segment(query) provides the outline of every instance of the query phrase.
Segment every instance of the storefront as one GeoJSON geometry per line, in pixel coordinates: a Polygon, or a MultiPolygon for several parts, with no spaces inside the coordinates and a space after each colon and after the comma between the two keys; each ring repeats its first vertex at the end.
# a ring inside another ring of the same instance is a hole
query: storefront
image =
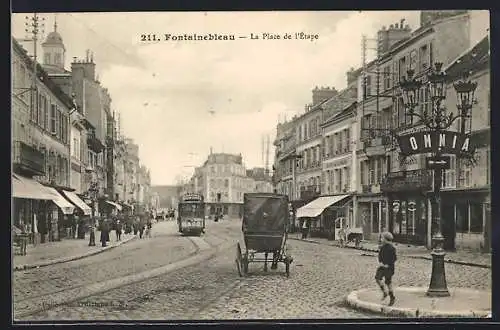
{"type": "Polygon", "coordinates": [[[391,172],[381,186],[382,190],[388,199],[388,205],[389,217],[388,230],[393,233],[395,242],[430,246],[431,221],[430,204],[428,192],[432,190],[432,173],[427,170],[421,169],[407,171],[391,172]]]}
{"type": "Polygon", "coordinates": [[[121,212],[123,208],[122,207],[121,205],[113,201],[105,200],[102,201],[106,203],[101,203],[100,210],[101,210],[101,214],[109,216],[118,214],[118,212],[121,212]]]}
{"type": "Polygon", "coordinates": [[[428,245],[428,207],[429,201],[426,195],[415,192],[400,193],[396,194],[389,194],[389,231],[393,233],[395,242],[405,243],[419,245],[428,245]]]}
{"type": "Polygon", "coordinates": [[[352,224],[354,228],[361,228],[362,230],[364,239],[368,240],[377,241],[381,233],[388,230],[388,225],[389,221],[387,209],[387,198],[381,194],[365,194],[357,196],[357,202],[355,206],[357,210],[357,215],[356,222],[352,224]]]}
{"type": "Polygon", "coordinates": [[[465,248],[480,251],[491,251],[491,229],[491,214],[490,210],[491,200],[489,189],[469,189],[467,190],[462,190],[442,191],[442,214],[443,224],[442,231],[445,238],[445,247],[450,250],[465,248]]]}
{"type": "Polygon", "coordinates": [[[74,206],[58,193],[54,188],[45,186],[30,178],[16,174],[12,174],[13,194],[13,204],[14,209],[13,216],[13,225],[24,230],[31,235],[31,243],[43,243],[47,241],[55,241],[60,239],[65,234],[60,231],[64,228],[64,223],[68,215],[72,215],[74,210],[74,206]]]}
{"type": "Polygon", "coordinates": [[[354,217],[353,212],[353,200],[351,195],[345,194],[344,195],[322,196],[317,198],[305,205],[297,209],[296,216],[299,220],[300,227],[306,220],[311,237],[320,237],[332,239],[337,239],[337,225],[341,226],[347,223],[351,223],[354,217]]]}
{"type": "Polygon", "coordinates": [[[55,188],[47,186],[43,186],[47,193],[52,196],[52,204],[46,205],[50,220],[49,225],[51,229],[51,234],[54,240],[60,240],[63,238],[70,238],[71,229],[77,229],[73,222],[74,216],[75,206],[59,193],[55,188]],[[57,230],[53,229],[57,228],[57,230]]]}

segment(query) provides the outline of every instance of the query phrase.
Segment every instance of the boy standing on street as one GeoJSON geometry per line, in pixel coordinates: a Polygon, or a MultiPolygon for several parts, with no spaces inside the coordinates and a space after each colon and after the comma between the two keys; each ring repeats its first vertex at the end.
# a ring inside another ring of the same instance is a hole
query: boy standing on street
{"type": "Polygon", "coordinates": [[[395,298],[392,285],[392,278],[394,274],[395,268],[395,263],[397,259],[396,253],[396,249],[392,243],[393,239],[393,234],[386,232],[382,234],[382,244],[379,250],[378,260],[380,264],[376,272],[375,278],[377,283],[381,289],[383,294],[382,300],[385,300],[389,295],[390,299],[389,306],[393,306],[395,302],[395,298]],[[387,292],[385,289],[384,282],[387,287],[387,292]]]}

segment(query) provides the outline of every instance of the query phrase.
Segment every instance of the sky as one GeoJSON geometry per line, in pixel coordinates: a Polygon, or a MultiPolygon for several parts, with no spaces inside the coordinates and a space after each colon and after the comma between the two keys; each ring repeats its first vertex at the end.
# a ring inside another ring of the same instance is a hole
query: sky
{"type": "MultiPolygon", "coordinates": [[[[66,49],[66,68],[69,69],[73,57],[84,59],[87,48],[92,51],[100,82],[108,89],[112,99],[112,108],[120,115],[121,133],[138,143],[141,163],[151,170],[152,185],[176,184],[180,177],[186,178],[192,174],[194,167],[202,165],[210,151],[242,154],[246,167],[264,166],[262,144],[263,135],[270,137],[269,164],[273,163],[274,153],[273,142],[277,123],[304,111],[304,105],[312,102],[312,89],[316,86],[330,86],[340,90],[346,87],[346,71],[361,66],[361,37],[374,38],[381,27],[396,23],[403,19],[413,30],[419,27],[419,11],[344,11],[310,12],[205,12],[77,13],[39,14],[46,19],[42,37],[53,31],[55,18],[66,49]],[[168,41],[163,38],[165,34],[180,35],[192,33],[234,35],[235,41],[168,41]],[[251,40],[250,33],[261,37],[265,33],[291,36],[301,32],[319,37],[314,40],[251,40]],[[163,40],[155,42],[141,41],[141,34],[155,35],[163,40]]],[[[27,38],[25,30],[26,14],[12,14],[12,35],[17,38],[27,38]]],[[[369,51],[368,59],[374,58],[374,51],[369,51]]]]}

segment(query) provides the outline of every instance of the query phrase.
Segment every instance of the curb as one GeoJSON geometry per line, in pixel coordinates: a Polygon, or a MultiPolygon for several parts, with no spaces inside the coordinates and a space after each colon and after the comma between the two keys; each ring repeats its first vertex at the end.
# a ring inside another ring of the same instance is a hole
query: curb
{"type": "MultiPolygon", "coordinates": [[[[487,269],[491,269],[491,265],[483,264],[476,263],[466,262],[450,259],[445,259],[445,262],[448,263],[466,266],[481,268],[487,269]]],[[[310,243],[327,245],[340,248],[341,247],[335,244],[330,244],[316,241],[305,239],[293,238],[289,239],[300,241],[304,241],[310,243]]],[[[378,253],[378,249],[362,248],[364,247],[357,248],[353,246],[346,246],[343,248],[353,249],[370,252],[378,253]]],[[[419,259],[428,260],[432,261],[432,257],[427,256],[407,255],[402,255],[400,256],[415,259],[419,259]]]]}
{"type": "MultiPolygon", "coordinates": [[[[421,318],[491,318],[491,311],[466,310],[462,311],[450,311],[428,310],[421,310],[418,308],[402,308],[378,304],[360,300],[358,297],[358,293],[365,291],[369,291],[371,289],[363,289],[361,290],[353,291],[345,298],[345,302],[352,308],[378,314],[386,315],[392,317],[421,318]]],[[[419,292],[426,289],[419,288],[402,287],[398,288],[407,291],[419,292]]]]}
{"type": "Polygon", "coordinates": [[[95,255],[99,254],[127,243],[135,239],[137,236],[132,236],[127,239],[122,241],[121,241],[114,245],[110,245],[101,249],[78,255],[48,261],[40,263],[34,264],[28,264],[15,266],[12,271],[20,271],[43,267],[78,260],[95,255]]]}

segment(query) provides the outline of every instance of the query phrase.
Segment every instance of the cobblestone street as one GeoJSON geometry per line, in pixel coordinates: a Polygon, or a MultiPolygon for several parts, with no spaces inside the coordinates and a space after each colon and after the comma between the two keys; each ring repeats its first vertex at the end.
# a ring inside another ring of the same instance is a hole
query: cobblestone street
{"type": "MultiPolygon", "coordinates": [[[[351,290],[374,287],[373,274],[378,262],[374,253],[290,240],[288,249],[294,258],[289,279],[284,276],[284,265],[279,265],[279,270],[263,273],[262,264],[250,264],[250,275],[245,278],[239,278],[235,263],[236,240],[241,241],[239,220],[229,220],[218,223],[209,223],[204,240],[212,246],[225,247],[209,260],[146,280],[106,291],[69,303],[30,315],[26,319],[43,320],[96,320],[159,319],[163,320],[194,319],[319,318],[363,318],[376,316],[352,310],[343,305],[343,299],[351,290]]],[[[100,261],[82,260],[82,268],[91,267],[98,273],[89,277],[88,281],[98,281],[106,275],[96,270],[106,266],[111,276],[118,277],[127,273],[185,258],[194,248],[187,238],[174,239],[175,233],[168,241],[163,237],[147,241],[134,242],[114,253],[119,254],[123,260],[112,254],[103,254],[100,261]],[[119,266],[128,263],[135,258],[133,269],[119,266]]],[[[451,264],[446,264],[448,288],[459,287],[482,289],[490,289],[491,273],[489,269],[451,264]]],[[[398,261],[394,281],[396,286],[428,286],[431,264],[426,260],[404,258],[398,261]]],[[[73,278],[71,283],[85,283],[84,279],[73,278]]]]}
{"type": "MultiPolygon", "coordinates": [[[[137,273],[152,269],[181,260],[196,252],[196,245],[189,239],[180,237],[177,231],[177,226],[175,222],[160,222],[154,226],[152,239],[138,239],[112,250],[93,256],[79,260],[26,271],[13,272],[13,297],[15,314],[28,312],[38,306],[42,305],[47,306],[52,294],[68,292],[69,298],[74,290],[88,285],[137,273]]],[[[220,238],[213,235],[206,241],[210,244],[217,245],[224,241],[224,237],[220,238]]]]}

